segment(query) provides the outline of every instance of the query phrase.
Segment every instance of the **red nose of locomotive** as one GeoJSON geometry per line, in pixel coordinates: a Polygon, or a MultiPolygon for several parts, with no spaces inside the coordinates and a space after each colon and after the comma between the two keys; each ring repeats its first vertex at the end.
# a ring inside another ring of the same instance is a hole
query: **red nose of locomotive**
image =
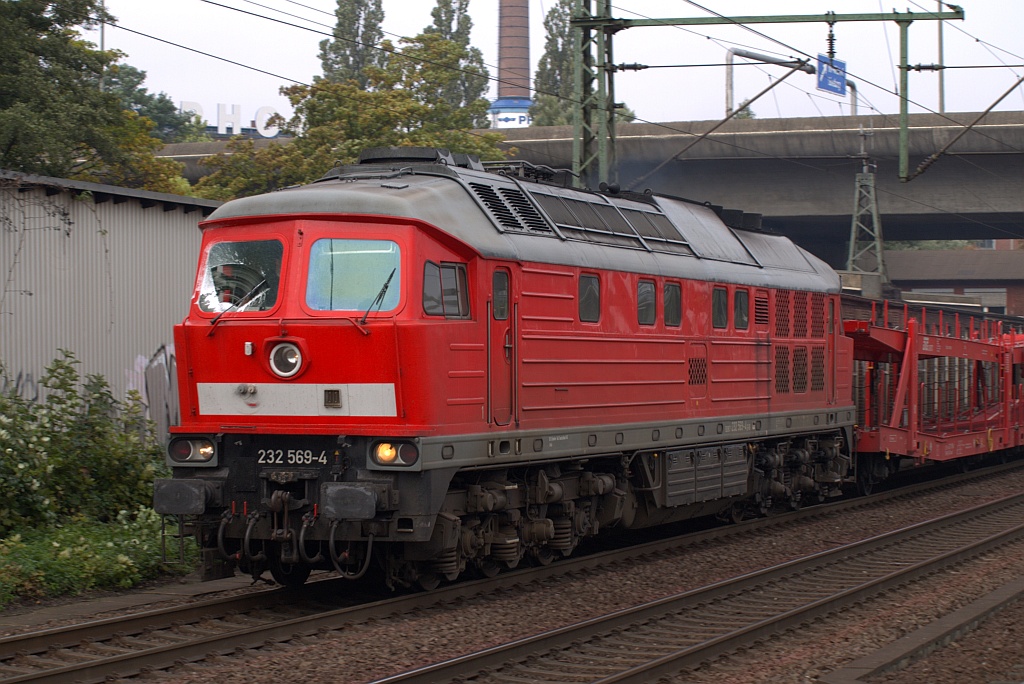
{"type": "Polygon", "coordinates": [[[395,334],[388,331],[403,306],[402,246],[393,237],[361,230],[355,238],[352,227],[311,220],[296,220],[222,228],[206,243],[190,316],[175,332],[185,403],[182,413],[184,426],[187,430],[222,432],[247,425],[246,418],[259,417],[259,430],[270,432],[292,431],[304,433],[351,427],[354,423],[392,426],[399,415],[395,334]]]}

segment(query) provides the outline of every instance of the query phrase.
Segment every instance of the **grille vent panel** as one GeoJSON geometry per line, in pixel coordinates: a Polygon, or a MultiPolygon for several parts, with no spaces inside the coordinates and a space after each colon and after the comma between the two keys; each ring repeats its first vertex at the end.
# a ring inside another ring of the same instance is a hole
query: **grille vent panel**
{"type": "Polygon", "coordinates": [[[789,347],[779,346],[775,348],[775,382],[777,394],[790,394],[790,352],[789,347]]]}
{"type": "Polygon", "coordinates": [[[793,350],[793,355],[792,384],[794,393],[806,393],[807,389],[808,375],[808,360],[807,347],[799,346],[793,350]]]}
{"type": "Polygon", "coordinates": [[[790,335],[790,292],[787,290],[780,290],[775,293],[776,336],[782,338],[788,338],[790,335]]]}
{"type": "Polygon", "coordinates": [[[691,358],[688,364],[688,385],[707,385],[707,358],[691,358]]]}
{"type": "Polygon", "coordinates": [[[758,292],[755,296],[754,317],[755,325],[759,327],[765,327],[769,326],[770,316],[769,302],[767,293],[758,292]]]}
{"type": "Polygon", "coordinates": [[[814,346],[811,350],[811,392],[821,392],[825,390],[825,349],[821,346],[814,346]]]}
{"type": "Polygon", "coordinates": [[[811,336],[815,338],[821,338],[825,337],[825,295],[822,293],[813,293],[811,296],[811,336]]]}
{"type": "Polygon", "coordinates": [[[808,312],[807,293],[801,291],[795,293],[793,315],[794,325],[793,336],[797,338],[806,338],[808,333],[807,326],[807,316],[808,312]]]}

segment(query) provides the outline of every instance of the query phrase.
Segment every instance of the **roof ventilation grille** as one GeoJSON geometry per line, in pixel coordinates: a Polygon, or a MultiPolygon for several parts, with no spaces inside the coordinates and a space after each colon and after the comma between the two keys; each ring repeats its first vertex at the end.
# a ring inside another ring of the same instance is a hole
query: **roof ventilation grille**
{"type": "Polygon", "coordinates": [[[520,189],[510,188],[500,188],[499,193],[509,206],[514,210],[518,217],[528,229],[534,231],[551,232],[551,228],[520,189]]]}
{"type": "Polygon", "coordinates": [[[508,206],[491,185],[472,182],[469,185],[483,204],[487,207],[494,219],[499,223],[502,228],[510,230],[523,231],[523,227],[512,208],[508,206]]]}

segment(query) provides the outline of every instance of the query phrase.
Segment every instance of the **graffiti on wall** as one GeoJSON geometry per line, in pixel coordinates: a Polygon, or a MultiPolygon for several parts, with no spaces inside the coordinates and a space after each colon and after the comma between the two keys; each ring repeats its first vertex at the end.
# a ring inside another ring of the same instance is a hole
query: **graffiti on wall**
{"type": "Polygon", "coordinates": [[[40,381],[37,380],[35,374],[31,372],[20,371],[15,375],[10,375],[6,374],[0,375],[0,393],[7,394],[12,394],[31,401],[38,401],[40,398],[40,381]]]}

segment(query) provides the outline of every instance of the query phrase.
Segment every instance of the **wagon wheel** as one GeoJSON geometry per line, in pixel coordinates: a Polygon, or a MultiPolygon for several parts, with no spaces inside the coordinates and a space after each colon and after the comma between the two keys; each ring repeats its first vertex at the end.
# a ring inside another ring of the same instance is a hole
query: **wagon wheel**
{"type": "Polygon", "coordinates": [[[746,517],[747,512],[745,504],[742,502],[736,502],[738,503],[733,503],[728,512],[728,517],[729,521],[735,524],[739,524],[743,522],[746,517]]]}
{"type": "Polygon", "coordinates": [[[867,496],[871,494],[876,483],[869,473],[863,472],[863,470],[859,470],[856,479],[856,484],[858,493],[863,496],[867,496]]]}

